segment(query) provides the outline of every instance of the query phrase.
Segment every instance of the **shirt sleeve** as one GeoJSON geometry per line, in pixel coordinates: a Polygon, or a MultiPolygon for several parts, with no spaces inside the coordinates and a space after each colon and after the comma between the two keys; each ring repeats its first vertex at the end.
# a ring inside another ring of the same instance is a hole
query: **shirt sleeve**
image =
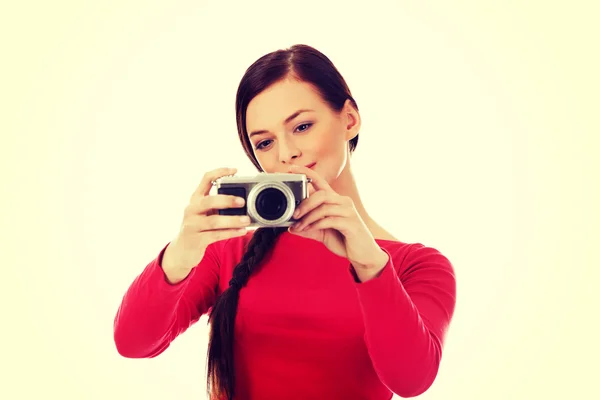
{"type": "Polygon", "coordinates": [[[129,358],[153,358],[165,351],[174,339],[185,331],[210,309],[216,299],[219,277],[219,262],[217,246],[221,247],[220,242],[209,245],[201,261],[184,280],[175,284],[168,283],[161,264],[167,245],[159,253],[133,281],[124,296],[114,319],[114,341],[120,355],[129,358]]]}
{"type": "Polygon", "coordinates": [[[456,282],[453,267],[449,260],[435,249],[414,243],[406,256],[396,258],[386,249],[381,248],[389,254],[389,260],[379,276],[362,283],[355,283],[361,307],[365,328],[365,341],[374,367],[383,383],[394,393],[403,397],[413,397],[424,393],[433,383],[437,375],[442,356],[442,349],[445,336],[454,312],[456,300],[456,282]],[[402,265],[401,270],[396,267],[402,265]]]}

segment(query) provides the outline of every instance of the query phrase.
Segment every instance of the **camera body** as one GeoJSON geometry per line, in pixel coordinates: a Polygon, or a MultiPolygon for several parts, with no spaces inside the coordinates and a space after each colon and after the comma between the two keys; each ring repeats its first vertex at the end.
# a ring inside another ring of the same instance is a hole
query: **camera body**
{"type": "Polygon", "coordinates": [[[218,194],[231,195],[244,198],[246,203],[243,207],[218,210],[220,215],[248,215],[251,220],[250,227],[288,227],[296,222],[292,215],[298,205],[308,197],[308,185],[310,181],[304,174],[282,173],[262,173],[252,176],[228,176],[217,179],[213,184],[217,189],[218,194]]]}

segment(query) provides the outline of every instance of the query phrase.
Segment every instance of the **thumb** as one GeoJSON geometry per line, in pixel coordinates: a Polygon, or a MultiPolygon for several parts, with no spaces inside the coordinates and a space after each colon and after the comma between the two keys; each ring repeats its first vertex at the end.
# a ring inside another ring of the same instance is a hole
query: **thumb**
{"type": "Polygon", "coordinates": [[[302,236],[303,236],[301,232],[296,231],[293,229],[293,225],[288,227],[288,232],[295,235],[302,236]]]}
{"type": "Polygon", "coordinates": [[[295,235],[306,238],[316,240],[318,240],[319,231],[307,231],[301,232],[294,230],[291,225],[289,228],[288,226],[288,232],[295,235]]]}

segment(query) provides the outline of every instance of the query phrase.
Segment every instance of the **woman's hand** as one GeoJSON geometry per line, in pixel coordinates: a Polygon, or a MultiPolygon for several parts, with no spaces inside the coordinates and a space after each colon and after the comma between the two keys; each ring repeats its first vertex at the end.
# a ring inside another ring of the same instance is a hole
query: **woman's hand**
{"type": "Polygon", "coordinates": [[[290,233],[322,242],[330,251],[337,255],[348,259],[359,276],[379,271],[388,263],[388,255],[380,247],[357,211],[351,198],[337,194],[326,181],[313,170],[302,166],[291,166],[288,172],[305,174],[310,179],[315,191],[297,207],[293,218],[300,220],[288,229],[290,233]]]}
{"type": "Polygon", "coordinates": [[[218,211],[222,209],[243,207],[245,202],[243,198],[239,198],[235,196],[218,194],[210,195],[213,181],[223,176],[236,174],[237,170],[233,168],[220,168],[206,173],[201,182],[192,195],[189,203],[185,209],[179,233],[175,239],[166,247],[162,262],[162,266],[169,282],[176,283],[186,278],[192,269],[199,264],[207,247],[212,243],[234,237],[242,236],[247,233],[246,227],[250,224],[250,220],[245,216],[235,216],[219,215],[218,211]]]}

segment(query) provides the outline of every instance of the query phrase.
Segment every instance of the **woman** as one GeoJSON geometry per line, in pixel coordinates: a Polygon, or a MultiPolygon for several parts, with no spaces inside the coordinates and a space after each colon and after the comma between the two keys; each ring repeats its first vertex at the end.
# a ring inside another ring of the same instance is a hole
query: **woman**
{"type": "Polygon", "coordinates": [[[223,167],[206,174],[186,208],[180,232],[137,277],[125,295],[115,319],[114,336],[119,353],[126,358],[149,358],[161,354],[176,337],[208,312],[211,329],[208,353],[208,394],[211,399],[390,399],[394,393],[405,398],[419,395],[430,387],[438,373],[445,335],[454,312],[456,286],[453,268],[448,259],[431,247],[400,242],[369,216],[360,198],[350,167],[350,155],[356,149],[361,121],[356,103],[341,75],[327,57],[310,46],[298,45],[262,56],[246,72],[238,88],[236,107],[239,138],[246,153],[259,171],[303,173],[311,179],[310,196],[297,207],[297,223],[289,228],[262,228],[247,232],[248,219],[217,214],[219,209],[244,206],[234,196],[210,195],[211,181],[237,171],[223,167]]]}

